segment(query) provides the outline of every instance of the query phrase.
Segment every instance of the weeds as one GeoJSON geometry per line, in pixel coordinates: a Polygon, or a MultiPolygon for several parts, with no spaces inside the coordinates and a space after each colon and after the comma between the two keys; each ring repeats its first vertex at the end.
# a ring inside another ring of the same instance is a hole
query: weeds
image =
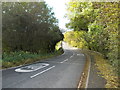
{"type": "Polygon", "coordinates": [[[39,60],[44,59],[59,55],[63,53],[63,51],[64,50],[60,49],[59,50],[52,53],[43,54],[39,54],[35,53],[34,54],[29,52],[20,51],[18,52],[4,53],[3,52],[2,61],[2,67],[3,69],[6,68],[17,66],[21,65],[28,64],[38,61],[41,61],[39,60]]]}
{"type": "Polygon", "coordinates": [[[107,88],[118,88],[119,86],[119,76],[118,71],[115,70],[119,68],[117,67],[115,67],[110,64],[108,60],[104,59],[103,55],[102,54],[91,51],[85,51],[86,53],[90,53],[89,54],[94,56],[95,63],[96,67],[100,72],[98,72],[98,75],[106,79],[107,82],[105,86],[107,88]]]}

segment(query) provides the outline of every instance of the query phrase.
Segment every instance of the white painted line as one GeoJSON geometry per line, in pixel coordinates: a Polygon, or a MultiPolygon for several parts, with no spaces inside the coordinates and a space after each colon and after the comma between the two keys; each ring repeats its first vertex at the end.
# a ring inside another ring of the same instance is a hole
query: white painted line
{"type": "Polygon", "coordinates": [[[34,64],[27,66],[16,69],[14,70],[17,72],[31,72],[36,71],[42,68],[49,66],[49,64],[45,63],[37,63],[39,64],[34,64]],[[27,68],[32,68],[29,70],[30,69],[27,70],[27,68]],[[22,69],[25,68],[26,68],[26,69],[22,69]],[[43,65],[44,65],[44,66],[43,67],[43,65]]]}
{"type": "Polygon", "coordinates": [[[86,84],[85,88],[88,88],[89,77],[90,73],[91,63],[91,59],[89,55],[90,61],[89,60],[90,63],[89,64],[88,75],[86,82],[86,84]]]}
{"type": "Polygon", "coordinates": [[[65,55],[65,50],[64,53],[61,55],[65,55]]]}
{"type": "Polygon", "coordinates": [[[70,58],[72,58],[74,56],[72,55],[70,58]]]}
{"type": "Polygon", "coordinates": [[[29,77],[32,78],[33,78],[45,72],[50,70],[51,69],[55,67],[56,66],[53,66],[49,68],[40,72],[41,73],[38,73],[32,76],[29,77]]]}
{"type": "Polygon", "coordinates": [[[63,63],[69,60],[67,59],[61,62],[59,63],[63,63]]]}
{"type": "Polygon", "coordinates": [[[77,54],[77,56],[84,56],[84,54],[77,54]]]}
{"type": "Polygon", "coordinates": [[[73,55],[69,58],[72,58],[75,54],[73,52],[73,55]]]}
{"type": "MultiPolygon", "coordinates": [[[[1,69],[0,71],[2,71],[12,69],[18,68],[22,66],[25,66],[23,65],[19,65],[19,66],[7,68],[5,69],[1,69]]],[[[26,64],[25,63],[25,65],[26,65],[26,64]]]]}

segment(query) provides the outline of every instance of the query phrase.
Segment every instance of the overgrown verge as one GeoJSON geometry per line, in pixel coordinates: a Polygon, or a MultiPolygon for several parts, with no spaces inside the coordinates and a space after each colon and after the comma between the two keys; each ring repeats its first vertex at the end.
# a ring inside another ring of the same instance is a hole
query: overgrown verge
{"type": "Polygon", "coordinates": [[[7,53],[3,53],[2,65],[2,69],[13,67],[21,65],[29,64],[34,62],[39,61],[43,59],[51,58],[52,57],[57,56],[63,53],[63,49],[61,48],[58,49],[60,50],[56,50],[56,51],[52,53],[40,54],[34,53],[33,55],[33,53],[21,51],[17,52],[12,52],[8,54],[7,53]]]}
{"type": "Polygon", "coordinates": [[[119,78],[118,69],[117,71],[118,67],[114,67],[110,64],[108,60],[104,59],[103,55],[97,52],[90,51],[86,50],[85,50],[82,52],[89,54],[89,55],[93,55],[94,57],[95,65],[96,67],[99,71],[97,74],[107,80],[105,81],[107,82],[105,86],[105,88],[120,88],[119,82],[119,78]]]}

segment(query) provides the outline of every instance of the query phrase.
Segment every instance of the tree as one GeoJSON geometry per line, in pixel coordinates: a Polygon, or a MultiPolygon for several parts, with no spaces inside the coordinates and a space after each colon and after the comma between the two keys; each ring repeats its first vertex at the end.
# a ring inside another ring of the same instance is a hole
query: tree
{"type": "MultiPolygon", "coordinates": [[[[117,66],[118,65],[118,61],[120,57],[118,57],[119,52],[118,48],[120,48],[119,41],[118,39],[120,38],[118,34],[119,31],[118,26],[120,24],[119,19],[118,13],[119,14],[118,2],[91,2],[93,3],[85,2],[81,2],[78,0],[71,0],[68,4],[68,12],[66,17],[70,20],[70,24],[69,22],[66,26],[69,28],[72,28],[74,30],[73,34],[76,31],[82,32],[80,31],[83,30],[87,32],[83,34],[83,37],[82,37],[85,42],[87,42],[87,47],[91,50],[97,51],[101,53],[110,61],[113,66],[117,66]]],[[[66,34],[66,37],[69,36],[70,32],[69,34],[66,34]]],[[[76,36],[79,38],[80,35],[76,36]]],[[[80,42],[78,39],[77,42],[80,42]]],[[[76,37],[74,36],[73,36],[74,38],[76,37]]],[[[78,44],[77,47],[79,46],[78,44]]]]}
{"type": "Polygon", "coordinates": [[[55,44],[61,40],[63,39],[63,37],[62,33],[61,33],[57,23],[58,23],[57,19],[54,17],[54,13],[53,13],[51,8],[47,6],[48,5],[44,2],[28,2],[30,3],[25,2],[17,3],[19,2],[12,3],[14,2],[8,3],[3,3],[2,7],[3,7],[3,28],[3,51],[16,51],[20,50],[34,52],[39,52],[43,53],[52,52],[54,51],[55,44]]]}
{"type": "Polygon", "coordinates": [[[66,27],[71,28],[69,29],[74,29],[76,31],[85,30],[83,31],[88,31],[88,27],[89,23],[95,22],[94,21],[97,15],[98,10],[93,8],[93,4],[91,3],[85,2],[81,2],[78,0],[73,0],[75,1],[71,0],[67,5],[68,9],[67,7],[68,14],[67,12],[66,16],[70,21],[67,25],[66,23],[66,27]]]}

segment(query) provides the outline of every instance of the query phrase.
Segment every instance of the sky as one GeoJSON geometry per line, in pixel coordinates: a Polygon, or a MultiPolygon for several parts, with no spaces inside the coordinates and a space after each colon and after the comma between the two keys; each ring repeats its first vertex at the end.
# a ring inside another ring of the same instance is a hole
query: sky
{"type": "Polygon", "coordinates": [[[65,3],[69,1],[70,0],[43,0],[51,7],[53,7],[53,12],[55,13],[55,17],[59,20],[59,26],[62,30],[63,29],[67,30],[67,27],[66,29],[65,24],[69,21],[65,18],[64,17],[66,13],[66,7],[65,3]]]}

